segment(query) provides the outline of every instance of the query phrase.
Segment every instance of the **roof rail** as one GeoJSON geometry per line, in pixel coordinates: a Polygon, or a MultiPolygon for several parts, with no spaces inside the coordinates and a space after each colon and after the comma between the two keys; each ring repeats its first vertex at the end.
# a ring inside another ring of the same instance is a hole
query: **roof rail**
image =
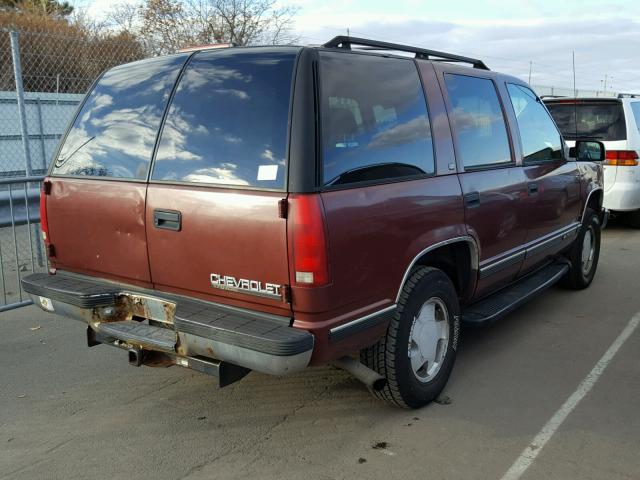
{"type": "Polygon", "coordinates": [[[640,98],[640,94],[626,93],[618,93],[617,98],[640,98]]]}
{"type": "Polygon", "coordinates": [[[365,47],[369,50],[393,50],[414,53],[416,58],[438,61],[447,61],[471,64],[475,68],[486,70],[490,70],[481,60],[443,52],[405,45],[355,37],[345,36],[336,36],[322,46],[326,48],[338,48],[351,49],[351,45],[357,45],[365,47]]]}
{"type": "Polygon", "coordinates": [[[563,98],[567,98],[567,96],[561,95],[542,95],[538,98],[543,99],[548,99],[563,98]]]}

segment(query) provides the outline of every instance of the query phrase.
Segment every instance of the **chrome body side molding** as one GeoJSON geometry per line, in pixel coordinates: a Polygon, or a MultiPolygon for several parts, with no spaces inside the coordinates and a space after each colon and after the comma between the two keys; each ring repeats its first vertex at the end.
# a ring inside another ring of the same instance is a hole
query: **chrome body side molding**
{"type": "Polygon", "coordinates": [[[390,321],[394,314],[397,307],[394,303],[393,305],[348,322],[333,328],[329,332],[329,337],[331,341],[340,341],[347,337],[384,322],[390,321]]]}
{"type": "Polygon", "coordinates": [[[396,298],[396,303],[399,301],[402,289],[409,276],[412,269],[420,257],[429,252],[443,246],[462,242],[466,242],[470,247],[471,266],[472,270],[477,271],[479,268],[479,250],[474,237],[468,236],[462,236],[456,237],[437,243],[426,248],[416,255],[407,268],[400,284],[396,298]]]}

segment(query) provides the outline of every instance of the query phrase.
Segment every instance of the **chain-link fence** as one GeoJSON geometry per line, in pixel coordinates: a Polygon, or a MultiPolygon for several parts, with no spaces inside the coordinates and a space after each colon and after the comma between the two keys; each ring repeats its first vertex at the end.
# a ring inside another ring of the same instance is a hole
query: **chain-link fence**
{"type": "Polygon", "coordinates": [[[131,39],[121,41],[82,34],[75,35],[29,31],[18,32],[0,29],[0,311],[29,303],[20,288],[20,278],[25,273],[45,270],[46,266],[39,228],[38,182],[44,174],[62,136],[84,95],[101,72],[116,65],[143,58],[144,54],[139,44],[131,39]]]}

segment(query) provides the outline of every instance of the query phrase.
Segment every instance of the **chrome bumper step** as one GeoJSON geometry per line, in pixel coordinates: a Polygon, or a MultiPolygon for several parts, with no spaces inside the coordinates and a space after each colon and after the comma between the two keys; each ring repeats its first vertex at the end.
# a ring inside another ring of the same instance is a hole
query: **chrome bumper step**
{"type": "Polygon", "coordinates": [[[95,326],[95,330],[106,336],[143,347],[169,352],[175,352],[175,346],[177,342],[177,336],[174,330],[165,328],[152,326],[140,322],[129,320],[116,322],[100,323],[95,326]]]}

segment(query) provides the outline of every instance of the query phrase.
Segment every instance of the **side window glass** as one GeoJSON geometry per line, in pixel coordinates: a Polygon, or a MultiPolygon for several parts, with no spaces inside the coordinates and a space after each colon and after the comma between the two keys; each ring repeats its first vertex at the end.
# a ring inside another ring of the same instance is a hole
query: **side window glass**
{"type": "Polygon", "coordinates": [[[445,82],[449,99],[452,107],[451,118],[457,138],[457,153],[461,158],[465,168],[504,164],[511,163],[511,154],[505,122],[503,114],[495,87],[491,80],[456,74],[445,74],[445,82]]]}
{"type": "Polygon", "coordinates": [[[560,134],[549,114],[537,96],[529,88],[514,84],[508,84],[507,87],[513,108],[516,116],[523,149],[523,162],[553,161],[562,158],[562,142],[560,134]]]}
{"type": "Polygon", "coordinates": [[[637,128],[640,132],[640,102],[633,102],[630,104],[631,106],[637,128]]]}
{"type": "Polygon", "coordinates": [[[323,183],[327,186],[366,182],[433,174],[435,170],[431,133],[425,98],[414,61],[365,55],[321,52],[320,56],[323,160],[323,183]]]}

